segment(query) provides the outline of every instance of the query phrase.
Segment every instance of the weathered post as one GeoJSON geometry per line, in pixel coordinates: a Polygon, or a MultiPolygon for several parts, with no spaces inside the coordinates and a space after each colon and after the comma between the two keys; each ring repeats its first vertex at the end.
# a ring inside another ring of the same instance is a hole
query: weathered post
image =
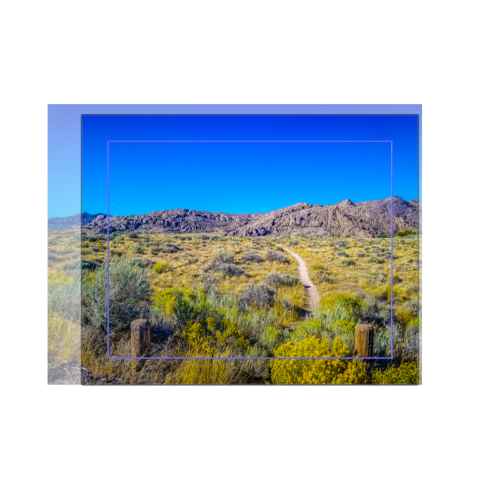
{"type": "Polygon", "coordinates": [[[131,322],[131,337],[132,357],[142,357],[148,353],[151,347],[151,326],[148,320],[142,319],[138,319],[131,322]]]}
{"type": "MultiPolygon", "coordinates": [[[[372,325],[366,324],[358,324],[355,328],[355,337],[354,356],[368,358],[373,357],[374,339],[374,329],[372,325]]],[[[364,362],[366,366],[366,374],[368,378],[368,383],[371,383],[372,379],[372,366],[373,360],[365,360],[364,362]]]]}
{"type": "Polygon", "coordinates": [[[355,328],[355,334],[354,357],[373,357],[374,337],[374,329],[372,325],[364,324],[358,324],[355,328]]]}

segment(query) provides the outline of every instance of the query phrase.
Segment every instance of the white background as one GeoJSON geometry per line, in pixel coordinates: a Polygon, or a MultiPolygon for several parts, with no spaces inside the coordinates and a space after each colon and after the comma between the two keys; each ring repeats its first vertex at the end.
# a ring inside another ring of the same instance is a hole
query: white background
{"type": "Polygon", "coordinates": [[[100,1],[72,2],[3,2],[0,13],[1,61],[1,250],[2,312],[0,379],[2,385],[0,494],[6,499],[61,498],[283,499],[356,498],[497,498],[498,452],[499,251],[498,222],[499,119],[498,18],[494,2],[312,1],[100,1]],[[258,104],[423,104],[423,311],[424,322],[423,387],[102,387],[47,387],[46,344],[46,304],[47,108],[48,103],[258,104]]]}

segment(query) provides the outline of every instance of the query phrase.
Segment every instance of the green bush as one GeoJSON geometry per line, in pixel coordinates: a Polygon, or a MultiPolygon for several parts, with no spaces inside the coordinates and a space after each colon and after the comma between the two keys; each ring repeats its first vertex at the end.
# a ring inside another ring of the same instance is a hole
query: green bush
{"type": "Polygon", "coordinates": [[[152,265],[152,270],[158,274],[166,272],[167,267],[165,263],[158,263],[153,266],[152,265]]]}
{"type": "Polygon", "coordinates": [[[140,254],[144,253],[144,248],[141,244],[137,243],[131,247],[131,251],[135,253],[140,254]]]}
{"type": "Polygon", "coordinates": [[[350,258],[346,259],[342,259],[341,264],[344,266],[354,266],[356,263],[354,259],[349,259],[350,258]]]}
{"type": "Polygon", "coordinates": [[[213,263],[216,264],[230,264],[234,263],[234,254],[228,251],[224,250],[217,250],[214,254],[213,263]]]}
{"type": "Polygon", "coordinates": [[[158,246],[153,246],[149,247],[148,253],[151,255],[158,255],[159,251],[160,251],[158,246]]]}
{"type": "Polygon", "coordinates": [[[242,292],[241,300],[244,304],[258,308],[273,307],[275,302],[276,292],[264,285],[256,285],[252,283],[242,292]]]}
{"type": "Polygon", "coordinates": [[[408,229],[397,233],[396,237],[404,237],[412,235],[416,235],[417,233],[411,230],[408,229]]]}
{"type": "MultiPolygon", "coordinates": [[[[131,321],[138,318],[141,301],[147,298],[149,290],[148,274],[146,270],[130,265],[122,259],[111,264],[109,268],[109,326],[111,334],[129,327],[131,321]]],[[[81,291],[82,321],[89,324],[102,331],[107,331],[108,307],[108,299],[107,295],[108,279],[107,263],[103,263],[92,274],[87,271],[83,273],[81,291]]]]}

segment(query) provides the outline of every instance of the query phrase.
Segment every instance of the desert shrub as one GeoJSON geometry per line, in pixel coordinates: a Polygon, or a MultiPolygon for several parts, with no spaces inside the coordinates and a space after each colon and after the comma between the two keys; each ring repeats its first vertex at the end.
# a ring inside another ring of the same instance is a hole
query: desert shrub
{"type": "Polygon", "coordinates": [[[273,307],[275,303],[276,292],[270,289],[264,285],[256,285],[252,283],[242,292],[241,299],[241,303],[258,308],[273,307]]]}
{"type": "Polygon", "coordinates": [[[99,259],[93,260],[80,259],[76,259],[62,265],[61,268],[66,271],[72,272],[80,269],[83,271],[93,271],[102,264],[103,261],[99,259]]]}
{"type": "Polygon", "coordinates": [[[200,289],[196,290],[181,289],[176,287],[159,293],[156,296],[153,308],[158,314],[171,317],[176,327],[181,328],[185,328],[188,323],[199,323],[206,320],[210,313],[210,305],[207,300],[206,292],[200,289]]]}
{"type": "Polygon", "coordinates": [[[144,248],[141,244],[137,243],[133,245],[132,244],[131,251],[134,253],[142,254],[144,252],[144,248]]]}
{"type": "Polygon", "coordinates": [[[336,255],[339,256],[345,257],[349,257],[347,253],[343,250],[340,250],[336,252],[336,255]]]}
{"type": "MultiPolygon", "coordinates": [[[[310,359],[298,359],[294,360],[276,359],[271,361],[271,381],[276,384],[363,384],[368,382],[368,377],[366,371],[366,365],[360,360],[351,361],[339,359],[332,360],[310,359]]],[[[282,345],[274,351],[275,357],[290,357],[294,358],[311,357],[350,357],[353,353],[336,337],[331,348],[327,338],[320,339],[313,337],[308,337],[294,344],[289,342],[282,345]]]]}
{"type": "Polygon", "coordinates": [[[201,283],[202,289],[207,293],[205,294],[210,295],[212,293],[217,291],[219,282],[218,278],[215,275],[211,274],[204,274],[201,278],[201,283]]]}
{"type": "Polygon", "coordinates": [[[348,244],[345,240],[341,240],[337,242],[337,245],[339,248],[343,248],[348,246],[348,244]]]}
{"type": "Polygon", "coordinates": [[[274,262],[274,261],[282,263],[286,263],[289,261],[288,260],[284,254],[274,251],[269,250],[266,254],[266,259],[269,261],[274,262]]]}
{"type": "Polygon", "coordinates": [[[270,286],[279,286],[277,285],[286,286],[292,286],[299,282],[298,278],[297,278],[288,274],[270,273],[266,278],[266,284],[270,286]]]}
{"type": "Polygon", "coordinates": [[[158,255],[159,251],[160,251],[158,246],[153,246],[149,247],[148,253],[151,255],[158,255]]]}
{"type": "Polygon", "coordinates": [[[390,304],[384,301],[377,300],[376,296],[369,294],[365,294],[363,298],[362,303],[359,310],[358,317],[361,317],[360,321],[367,324],[371,324],[375,326],[381,326],[386,325],[390,326],[391,310],[390,304]]]}
{"type": "Polygon", "coordinates": [[[300,243],[296,240],[292,240],[289,244],[292,246],[296,246],[300,243]]]}
{"type": "Polygon", "coordinates": [[[253,253],[246,253],[241,256],[242,261],[248,263],[260,263],[264,261],[262,257],[257,254],[253,253]]]}
{"type": "Polygon", "coordinates": [[[354,259],[349,259],[349,258],[347,259],[342,259],[341,264],[344,266],[352,266],[356,265],[356,263],[354,259]]]}
{"type": "Polygon", "coordinates": [[[288,330],[282,330],[278,328],[271,326],[266,326],[263,331],[258,340],[258,346],[262,348],[266,357],[272,356],[273,351],[276,349],[288,339],[289,335],[288,330]]]}
{"type": "Polygon", "coordinates": [[[234,254],[226,250],[218,250],[214,253],[213,262],[216,264],[230,264],[234,263],[234,254]]]}
{"type": "Polygon", "coordinates": [[[138,234],[134,232],[128,234],[128,238],[134,239],[138,238],[138,234]]]}
{"type": "Polygon", "coordinates": [[[212,317],[209,310],[209,315],[206,319],[196,323],[189,323],[184,333],[184,338],[195,352],[204,354],[206,356],[215,356],[224,349],[228,355],[227,348],[242,354],[248,349],[249,345],[248,341],[237,327],[235,322],[223,316],[212,317]]]}
{"type": "Polygon", "coordinates": [[[270,273],[266,278],[265,280],[266,284],[270,286],[274,286],[281,285],[282,283],[282,279],[279,273],[270,273]]]}
{"type": "Polygon", "coordinates": [[[281,274],[282,285],[287,286],[293,286],[298,283],[299,283],[299,279],[297,277],[287,274],[281,274]]]}
{"type": "Polygon", "coordinates": [[[409,326],[415,319],[417,322],[418,327],[419,307],[419,301],[408,301],[403,304],[399,306],[395,309],[395,316],[398,321],[404,326],[409,326]]]}
{"type": "Polygon", "coordinates": [[[391,385],[417,385],[419,382],[419,371],[417,363],[413,361],[414,362],[403,362],[399,367],[392,367],[384,371],[378,370],[374,370],[372,380],[374,384],[391,385]]]}
{"type": "Polygon", "coordinates": [[[292,342],[299,342],[308,337],[314,336],[320,338],[325,329],[321,319],[313,318],[303,322],[298,325],[295,330],[290,333],[290,338],[292,342]]]}
{"type": "Polygon", "coordinates": [[[394,284],[398,284],[402,282],[403,281],[402,278],[397,275],[393,275],[393,282],[394,284]]]}
{"type": "Polygon", "coordinates": [[[237,266],[238,265],[227,263],[223,263],[216,265],[213,269],[214,271],[219,272],[225,277],[235,277],[240,276],[244,274],[244,271],[237,266]]]}
{"type": "Polygon", "coordinates": [[[179,251],[180,251],[180,247],[177,246],[177,245],[169,243],[166,243],[163,247],[159,248],[159,251],[163,253],[175,253],[179,251]]]}
{"type": "Polygon", "coordinates": [[[396,237],[406,237],[412,235],[416,235],[417,233],[413,231],[408,229],[408,230],[401,231],[397,233],[396,237]]]}
{"type": "Polygon", "coordinates": [[[92,247],[91,250],[93,252],[99,252],[102,250],[98,247],[92,247]]]}
{"type": "Polygon", "coordinates": [[[209,236],[204,234],[202,234],[198,236],[198,239],[201,240],[208,240],[209,238],[209,236]]]}
{"type": "Polygon", "coordinates": [[[154,265],[153,264],[152,269],[153,271],[158,274],[166,272],[167,267],[165,263],[158,263],[154,265]]]}
{"type": "Polygon", "coordinates": [[[134,267],[138,267],[145,268],[152,266],[156,263],[148,259],[140,258],[134,258],[130,260],[130,265],[134,267]]]}
{"type": "Polygon", "coordinates": [[[384,252],[384,250],[382,248],[378,247],[373,247],[371,250],[372,253],[376,254],[380,254],[384,252]]]}
{"type": "Polygon", "coordinates": [[[114,237],[114,241],[117,243],[120,243],[124,241],[125,239],[124,235],[117,235],[114,237]]]}
{"type": "Polygon", "coordinates": [[[362,309],[364,305],[364,301],[360,298],[347,294],[338,294],[323,300],[320,306],[314,314],[314,320],[317,321],[317,334],[323,333],[332,338],[338,336],[349,348],[353,348],[354,344],[354,333],[355,327],[360,321],[362,317],[362,309]]]}
{"type": "Polygon", "coordinates": [[[372,263],[376,263],[379,264],[383,262],[380,258],[373,254],[369,256],[368,261],[372,263]]]}
{"type": "Polygon", "coordinates": [[[365,257],[365,254],[363,253],[358,253],[357,256],[361,258],[365,257]]]}
{"type": "MultiPolygon", "coordinates": [[[[109,324],[110,334],[129,327],[131,321],[138,317],[141,302],[147,297],[149,291],[148,272],[130,265],[122,259],[111,263],[109,270],[109,324]]],[[[81,296],[82,322],[90,324],[101,331],[107,331],[108,303],[107,297],[108,277],[108,269],[106,264],[102,264],[91,274],[85,272],[82,277],[81,296]]]]}

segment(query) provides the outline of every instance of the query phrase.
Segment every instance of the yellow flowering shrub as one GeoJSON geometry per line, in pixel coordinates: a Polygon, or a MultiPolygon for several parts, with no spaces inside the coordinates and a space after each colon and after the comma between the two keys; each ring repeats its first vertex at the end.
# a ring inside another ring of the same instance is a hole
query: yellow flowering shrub
{"type": "Polygon", "coordinates": [[[230,347],[239,352],[245,352],[249,346],[248,340],[243,335],[241,331],[236,328],[236,324],[232,321],[226,318],[221,320],[217,320],[209,316],[206,320],[196,323],[189,323],[184,333],[184,337],[194,351],[203,353],[202,356],[212,357],[216,356],[216,353],[223,348],[230,347]]]}
{"type": "Polygon", "coordinates": [[[411,362],[404,362],[398,367],[393,367],[384,371],[378,370],[374,370],[373,375],[373,383],[383,385],[418,385],[419,381],[419,371],[417,363],[415,361],[411,362]]]}
{"type": "MultiPolygon", "coordinates": [[[[271,361],[271,381],[276,384],[361,384],[369,382],[366,370],[366,364],[360,360],[324,359],[296,359],[282,360],[276,359],[271,361]]],[[[336,337],[331,347],[327,338],[308,337],[298,342],[284,344],[274,351],[275,357],[292,357],[296,358],[305,357],[351,357],[353,353],[336,337]]]]}
{"type": "Polygon", "coordinates": [[[158,263],[152,266],[152,270],[156,273],[160,274],[165,272],[167,267],[165,263],[158,263]]]}

